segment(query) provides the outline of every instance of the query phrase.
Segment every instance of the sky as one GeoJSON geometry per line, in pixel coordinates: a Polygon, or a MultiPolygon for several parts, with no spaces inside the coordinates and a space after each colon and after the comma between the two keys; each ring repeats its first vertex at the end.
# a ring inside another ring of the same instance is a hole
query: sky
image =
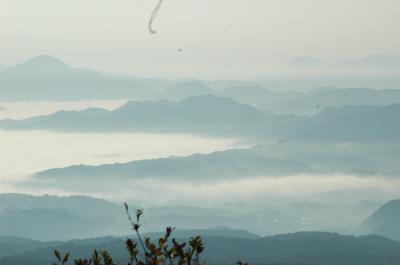
{"type": "Polygon", "coordinates": [[[149,33],[147,25],[150,14],[158,0],[0,0],[0,64],[14,65],[34,56],[45,54],[56,56],[75,67],[88,67],[102,71],[146,77],[220,79],[232,78],[243,79],[255,77],[296,57],[307,56],[315,57],[332,62],[344,59],[361,58],[373,54],[400,55],[400,1],[396,0],[165,0],[153,27],[159,32],[153,35],[149,33]]]}

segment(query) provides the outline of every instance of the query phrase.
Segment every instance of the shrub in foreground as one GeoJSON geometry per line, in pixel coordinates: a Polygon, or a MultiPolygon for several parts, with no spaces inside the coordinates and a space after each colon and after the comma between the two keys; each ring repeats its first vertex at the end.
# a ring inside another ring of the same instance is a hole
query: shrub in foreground
{"type": "MultiPolygon", "coordinates": [[[[125,209],[132,228],[136,235],[136,239],[126,239],[126,248],[129,254],[129,261],[128,265],[202,265],[206,263],[201,258],[204,248],[203,242],[200,236],[193,237],[189,241],[180,243],[174,238],[171,236],[175,228],[167,227],[163,236],[156,241],[153,240],[147,237],[142,237],[140,230],[140,218],[143,213],[142,209],[136,211],[133,219],[131,215],[128,206],[125,202],[125,209]]],[[[74,260],[74,265],[116,265],[108,251],[104,250],[94,250],[92,256],[89,258],[79,258],[74,260]]],[[[54,253],[57,260],[53,265],[68,265],[70,254],[68,253],[62,255],[57,249],[54,253]]],[[[238,262],[239,265],[248,265],[244,262],[238,262]]]]}

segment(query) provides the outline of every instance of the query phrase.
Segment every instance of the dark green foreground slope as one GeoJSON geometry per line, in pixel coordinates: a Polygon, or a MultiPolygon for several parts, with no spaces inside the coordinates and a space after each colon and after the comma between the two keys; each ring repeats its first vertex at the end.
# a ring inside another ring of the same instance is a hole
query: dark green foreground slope
{"type": "MultiPolygon", "coordinates": [[[[204,257],[210,264],[233,264],[239,259],[244,259],[253,265],[281,264],[345,265],[398,265],[400,260],[400,243],[376,236],[366,236],[362,237],[346,236],[330,233],[308,232],[299,233],[252,239],[221,237],[210,236],[204,238],[206,250],[204,257]]],[[[43,265],[52,264],[53,260],[52,252],[56,248],[63,252],[71,251],[74,257],[88,256],[93,249],[108,249],[119,264],[127,264],[127,255],[123,240],[114,238],[104,238],[79,241],[71,241],[63,243],[54,243],[54,247],[36,241],[37,249],[33,248],[34,243],[31,242],[32,250],[0,258],[0,265],[43,265]]],[[[5,247],[4,241],[2,247],[5,247]]]]}

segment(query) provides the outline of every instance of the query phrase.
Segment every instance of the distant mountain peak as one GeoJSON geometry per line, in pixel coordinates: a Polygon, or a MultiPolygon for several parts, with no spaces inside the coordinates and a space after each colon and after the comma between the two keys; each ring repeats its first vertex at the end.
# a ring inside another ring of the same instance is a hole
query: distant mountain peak
{"type": "Polygon", "coordinates": [[[51,70],[58,69],[70,69],[70,67],[60,59],[57,58],[49,55],[41,55],[32,58],[14,67],[19,68],[23,68],[32,69],[30,68],[39,69],[53,69],[51,70]]]}
{"type": "Polygon", "coordinates": [[[44,55],[39,55],[31,58],[26,61],[27,62],[53,62],[60,63],[64,64],[61,59],[58,58],[51,55],[50,55],[42,54],[44,55]]]}
{"type": "Polygon", "coordinates": [[[383,205],[378,209],[369,217],[365,220],[361,226],[360,231],[364,234],[374,234],[384,236],[391,239],[396,240],[400,240],[400,232],[398,226],[400,219],[400,199],[396,199],[398,200],[393,200],[388,202],[383,205]]]}

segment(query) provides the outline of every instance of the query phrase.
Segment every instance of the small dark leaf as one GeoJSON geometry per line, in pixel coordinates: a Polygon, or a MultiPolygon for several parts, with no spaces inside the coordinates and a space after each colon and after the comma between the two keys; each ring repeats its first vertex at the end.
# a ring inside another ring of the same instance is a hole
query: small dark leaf
{"type": "Polygon", "coordinates": [[[136,212],[137,223],[138,222],[140,221],[140,218],[143,213],[143,209],[138,209],[136,212]]]}
{"type": "Polygon", "coordinates": [[[70,253],[66,253],[64,256],[62,263],[63,262],[64,263],[68,262],[69,257],[70,253]]]}
{"type": "Polygon", "coordinates": [[[62,260],[61,261],[61,256],[59,251],[55,250],[54,253],[54,254],[59,261],[61,262],[62,260]]]}

